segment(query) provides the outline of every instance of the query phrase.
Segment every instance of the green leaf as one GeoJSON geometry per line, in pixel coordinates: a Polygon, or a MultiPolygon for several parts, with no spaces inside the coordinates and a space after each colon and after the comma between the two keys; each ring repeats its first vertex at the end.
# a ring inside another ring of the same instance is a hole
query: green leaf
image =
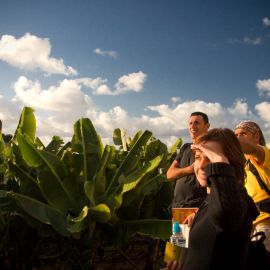
{"type": "Polygon", "coordinates": [[[21,151],[23,157],[28,166],[36,168],[40,166],[42,163],[43,162],[39,155],[35,146],[31,140],[27,135],[24,136],[19,130],[17,134],[17,138],[19,145],[19,147],[21,151]]]}
{"type": "MultiPolygon", "coordinates": [[[[126,175],[128,175],[138,162],[139,154],[141,150],[142,152],[142,147],[145,146],[149,139],[151,138],[152,134],[150,131],[145,131],[145,132],[141,134],[141,135],[133,146],[128,154],[120,166],[117,170],[115,174],[108,187],[104,196],[105,198],[112,194],[112,187],[115,185],[119,178],[121,174],[126,175]]],[[[118,191],[114,192],[117,193],[118,191]]]]}
{"type": "Polygon", "coordinates": [[[113,141],[115,145],[120,145],[122,146],[124,151],[127,151],[127,146],[126,133],[124,129],[120,129],[118,128],[114,130],[113,135],[113,141]]]}
{"type": "Polygon", "coordinates": [[[28,137],[27,135],[24,136],[23,137],[19,131],[17,135],[20,148],[24,159],[29,166],[34,167],[40,167],[40,172],[38,177],[39,183],[40,188],[44,196],[50,204],[58,209],[58,210],[66,212],[70,208],[78,209],[78,205],[76,201],[72,195],[72,188],[70,188],[65,184],[63,180],[67,173],[67,170],[63,162],[55,155],[44,150],[38,150],[28,137]],[[41,164],[43,167],[41,168],[41,164]]]}
{"type": "Polygon", "coordinates": [[[62,235],[65,236],[69,236],[70,234],[68,230],[67,229],[66,216],[60,212],[48,205],[32,198],[21,194],[10,192],[9,193],[9,197],[15,200],[18,206],[20,207],[25,211],[31,216],[37,219],[41,222],[45,224],[51,225],[54,229],[62,235]]]}
{"type": "Polygon", "coordinates": [[[83,155],[84,163],[84,177],[85,181],[89,181],[93,180],[93,178],[96,172],[98,164],[101,158],[103,151],[103,145],[100,137],[97,133],[90,119],[86,118],[82,118],[74,124],[74,129],[73,144],[79,144],[82,150],[81,154],[83,155]]]}
{"type": "Polygon", "coordinates": [[[168,158],[170,159],[172,156],[176,154],[178,148],[179,149],[181,147],[183,142],[181,138],[178,138],[172,147],[171,147],[170,151],[169,155],[170,154],[168,158]]]}
{"type": "Polygon", "coordinates": [[[46,150],[46,151],[54,153],[57,153],[61,147],[64,143],[62,139],[58,136],[53,136],[52,141],[47,145],[46,150]]]}
{"type": "Polygon", "coordinates": [[[106,223],[111,218],[111,214],[110,209],[106,204],[100,204],[96,206],[94,206],[89,208],[89,214],[92,221],[95,221],[101,223],[106,223]]]}
{"type": "Polygon", "coordinates": [[[94,177],[94,197],[96,202],[100,203],[101,201],[102,196],[105,192],[106,188],[106,170],[112,161],[115,154],[115,147],[106,145],[105,149],[104,149],[102,157],[97,168],[97,171],[94,177]]]}
{"type": "Polygon", "coordinates": [[[142,168],[139,168],[131,174],[124,178],[124,183],[122,191],[122,193],[124,193],[136,187],[136,186],[145,175],[150,172],[157,168],[162,158],[162,156],[158,156],[152,160],[144,165],[142,168]]]}
{"type": "Polygon", "coordinates": [[[94,182],[92,181],[85,181],[84,183],[84,187],[85,193],[87,196],[87,197],[93,206],[94,204],[95,206],[94,190],[94,182]]]}
{"type": "Polygon", "coordinates": [[[34,141],[36,132],[36,120],[34,114],[34,109],[33,109],[29,107],[24,107],[24,108],[22,111],[18,125],[14,135],[15,140],[17,140],[17,133],[20,132],[23,134],[26,134],[32,140],[30,141],[34,141]]]}

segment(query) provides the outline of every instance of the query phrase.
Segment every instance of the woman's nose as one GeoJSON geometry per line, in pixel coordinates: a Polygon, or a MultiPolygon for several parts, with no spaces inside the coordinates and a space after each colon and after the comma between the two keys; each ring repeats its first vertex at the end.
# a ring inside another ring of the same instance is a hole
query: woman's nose
{"type": "Polygon", "coordinates": [[[204,169],[207,164],[209,163],[207,159],[208,158],[202,157],[199,161],[198,166],[200,169],[204,169]]]}

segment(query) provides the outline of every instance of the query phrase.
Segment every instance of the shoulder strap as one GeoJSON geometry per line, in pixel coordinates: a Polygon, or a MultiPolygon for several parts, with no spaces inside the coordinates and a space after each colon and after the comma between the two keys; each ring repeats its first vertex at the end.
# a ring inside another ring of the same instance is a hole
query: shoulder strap
{"type": "Polygon", "coordinates": [[[249,159],[247,162],[247,163],[249,167],[249,170],[253,173],[257,180],[262,190],[263,188],[268,194],[270,197],[270,191],[265,183],[261,178],[256,168],[250,161],[249,159]]]}
{"type": "Polygon", "coordinates": [[[178,161],[182,159],[183,153],[190,147],[191,143],[186,143],[182,145],[180,149],[179,153],[176,157],[176,161],[177,159],[178,161]]]}

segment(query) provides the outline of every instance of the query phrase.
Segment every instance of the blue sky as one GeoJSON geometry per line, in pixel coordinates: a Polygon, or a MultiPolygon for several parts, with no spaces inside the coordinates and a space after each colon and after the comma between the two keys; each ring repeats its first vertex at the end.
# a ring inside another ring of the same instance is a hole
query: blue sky
{"type": "Polygon", "coordinates": [[[107,0],[9,1],[0,0],[0,117],[3,121],[3,133],[13,133],[18,121],[20,112],[24,105],[34,107],[37,120],[37,133],[46,144],[54,134],[68,140],[72,134],[73,123],[81,117],[89,117],[105,142],[109,142],[114,128],[120,127],[125,129],[131,137],[140,129],[149,129],[159,138],[168,144],[173,143],[177,137],[189,140],[186,128],[188,115],[193,111],[198,110],[206,112],[209,116],[212,127],[232,127],[241,120],[247,119],[256,120],[261,126],[269,143],[270,139],[270,56],[270,2],[266,0],[209,0],[203,1],[183,0],[107,0]]]}

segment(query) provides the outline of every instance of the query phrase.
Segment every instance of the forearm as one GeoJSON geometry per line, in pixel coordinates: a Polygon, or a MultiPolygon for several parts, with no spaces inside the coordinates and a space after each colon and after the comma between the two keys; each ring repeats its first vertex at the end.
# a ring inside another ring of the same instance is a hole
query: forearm
{"type": "Polygon", "coordinates": [[[243,153],[246,155],[251,157],[251,158],[255,159],[258,164],[262,164],[264,162],[265,156],[264,148],[261,146],[250,142],[245,140],[239,139],[243,153]]]}
{"type": "Polygon", "coordinates": [[[169,180],[173,180],[189,175],[194,173],[194,169],[192,165],[187,167],[181,168],[177,167],[171,168],[167,171],[167,179],[169,180]]]}

